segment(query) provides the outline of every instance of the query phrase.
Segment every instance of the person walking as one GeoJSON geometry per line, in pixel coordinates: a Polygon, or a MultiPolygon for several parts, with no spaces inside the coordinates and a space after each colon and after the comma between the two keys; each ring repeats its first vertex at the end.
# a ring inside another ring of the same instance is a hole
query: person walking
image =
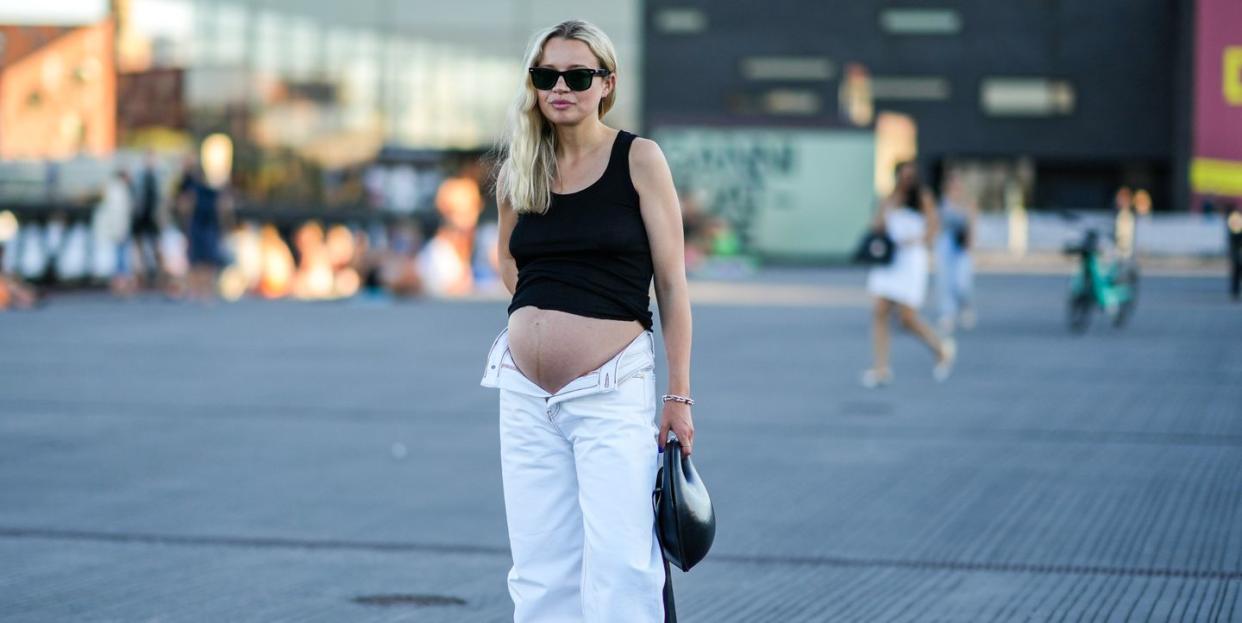
{"type": "Polygon", "coordinates": [[[1115,215],[1113,225],[1113,239],[1118,256],[1123,260],[1128,261],[1132,259],[1135,251],[1136,235],[1136,222],[1134,206],[1134,193],[1128,186],[1122,186],[1117,191],[1114,198],[1115,215]]]}
{"type": "Polygon", "coordinates": [[[113,269],[109,282],[110,291],[115,295],[127,296],[133,292],[134,286],[130,256],[130,223],[133,207],[128,174],[123,170],[118,169],[105,183],[102,199],[92,214],[92,226],[95,244],[107,247],[113,257],[113,269]]]}
{"type": "Polygon", "coordinates": [[[195,158],[187,159],[185,172],[177,191],[179,203],[188,214],[186,231],[188,240],[187,257],[190,268],[188,279],[188,295],[191,300],[207,302],[215,298],[217,275],[223,263],[220,251],[220,238],[222,226],[227,217],[226,209],[227,205],[221,189],[209,184],[201,166],[195,158]]]}
{"type": "Polygon", "coordinates": [[[946,178],[938,213],[939,233],[936,238],[935,254],[936,264],[936,284],[940,330],[942,335],[951,336],[958,327],[969,331],[975,326],[976,318],[973,302],[973,263],[970,251],[972,244],[977,210],[959,175],[950,172],[946,178]]]}
{"type": "Polygon", "coordinates": [[[146,151],[143,167],[136,180],[135,189],[136,204],[131,226],[131,237],[142,265],[142,272],[134,274],[144,276],[142,281],[148,287],[155,286],[162,272],[162,264],[159,246],[160,227],[159,222],[159,212],[161,203],[160,180],[154,152],[146,151]]]}
{"type": "Polygon", "coordinates": [[[1227,250],[1229,255],[1230,273],[1230,295],[1234,302],[1242,301],[1242,205],[1234,203],[1225,210],[1227,234],[1227,250]]]}
{"type": "Polygon", "coordinates": [[[655,529],[652,497],[659,457],[671,429],[688,457],[694,444],[690,391],[691,312],[687,291],[680,209],[669,167],[657,143],[605,125],[603,118],[616,100],[619,67],[613,45],[605,33],[589,22],[566,21],[537,34],[524,60],[528,75],[513,106],[506,152],[495,183],[499,214],[498,251],[502,280],[512,296],[507,325],[489,351],[482,386],[499,388],[500,457],[507,525],[513,563],[507,579],[516,623],[583,621],[595,623],[653,623],[663,620],[664,565],[655,529]],[[658,426],[655,422],[655,343],[648,291],[653,278],[664,337],[668,376],[658,426]]]}
{"type": "Polygon", "coordinates": [[[931,193],[920,185],[914,162],[901,162],[896,167],[896,183],[892,194],[881,203],[873,224],[874,229],[885,231],[896,245],[892,263],[871,268],[867,280],[867,291],[874,297],[873,320],[873,366],[862,374],[862,384],[870,389],[892,382],[893,375],[889,362],[889,320],[895,309],[902,326],[927,344],[937,359],[932,373],[937,381],[948,379],[956,356],[956,344],[951,337],[939,338],[920,317],[918,311],[926,295],[929,267],[928,246],[935,237],[937,229],[936,211],[931,193]]]}

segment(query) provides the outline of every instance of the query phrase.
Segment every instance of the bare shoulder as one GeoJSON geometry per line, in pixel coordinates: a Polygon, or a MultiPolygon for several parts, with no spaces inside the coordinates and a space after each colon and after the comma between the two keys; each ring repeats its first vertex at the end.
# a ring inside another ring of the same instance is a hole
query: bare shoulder
{"type": "Polygon", "coordinates": [[[642,161],[654,159],[663,160],[664,158],[662,150],[654,140],[642,137],[637,137],[632,141],[630,161],[642,161]]]}
{"type": "Polygon", "coordinates": [[[632,176],[636,184],[652,183],[670,176],[669,166],[663,152],[657,143],[650,139],[639,137],[634,140],[629,153],[629,160],[632,176]]]}

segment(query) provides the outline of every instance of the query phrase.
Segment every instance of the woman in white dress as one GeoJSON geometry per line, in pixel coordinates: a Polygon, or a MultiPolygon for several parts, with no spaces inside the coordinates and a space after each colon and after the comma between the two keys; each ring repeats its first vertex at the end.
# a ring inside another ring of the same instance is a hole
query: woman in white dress
{"type": "Polygon", "coordinates": [[[929,275],[929,246],[936,237],[937,217],[932,194],[920,185],[914,162],[902,162],[896,168],[897,183],[892,194],[882,202],[874,223],[875,229],[885,231],[897,246],[891,264],[873,267],[867,278],[867,290],[875,299],[873,318],[873,366],[863,373],[862,383],[869,388],[890,383],[893,376],[889,361],[889,320],[895,308],[902,326],[919,338],[930,348],[937,360],[932,373],[939,382],[948,378],[956,353],[956,346],[951,338],[940,339],[919,316],[918,310],[925,299],[929,275]]]}

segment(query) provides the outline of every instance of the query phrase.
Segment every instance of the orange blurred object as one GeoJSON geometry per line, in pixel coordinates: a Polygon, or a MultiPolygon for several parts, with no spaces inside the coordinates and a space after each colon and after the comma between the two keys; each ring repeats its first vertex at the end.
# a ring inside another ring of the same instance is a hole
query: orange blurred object
{"type": "Polygon", "coordinates": [[[335,269],[350,264],[354,257],[355,249],[354,236],[346,226],[338,224],[330,228],[327,233],[327,249],[329,260],[335,269]]]}
{"type": "Polygon", "coordinates": [[[274,226],[268,225],[263,227],[261,234],[262,275],[259,281],[259,293],[266,298],[279,298],[288,294],[291,288],[295,268],[292,253],[282,239],[274,226]]]}

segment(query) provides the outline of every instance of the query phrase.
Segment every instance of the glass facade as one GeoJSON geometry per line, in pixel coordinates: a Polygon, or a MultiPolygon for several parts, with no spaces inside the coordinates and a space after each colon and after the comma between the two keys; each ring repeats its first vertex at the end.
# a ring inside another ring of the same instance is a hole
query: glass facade
{"type": "MultiPolygon", "coordinates": [[[[344,16],[338,3],[216,0],[131,0],[122,3],[121,71],[138,71],[161,66],[184,66],[188,86],[185,104],[190,111],[242,105],[249,115],[253,141],[265,147],[307,148],[314,154],[318,143],[327,140],[428,149],[473,149],[490,147],[504,131],[506,110],[521,79],[521,56],[530,33],[561,18],[555,7],[531,8],[530,15],[515,15],[507,2],[482,2],[471,15],[456,15],[462,8],[436,8],[375,0],[352,3],[353,15],[344,16]],[[497,27],[479,19],[479,13],[505,11],[505,26],[497,27]]],[[[628,9],[613,7],[597,23],[609,32],[622,52],[638,48],[637,7],[631,2],[628,9]]],[[[623,127],[635,127],[633,108],[640,82],[631,70],[616,110],[608,120],[623,127]]]]}

